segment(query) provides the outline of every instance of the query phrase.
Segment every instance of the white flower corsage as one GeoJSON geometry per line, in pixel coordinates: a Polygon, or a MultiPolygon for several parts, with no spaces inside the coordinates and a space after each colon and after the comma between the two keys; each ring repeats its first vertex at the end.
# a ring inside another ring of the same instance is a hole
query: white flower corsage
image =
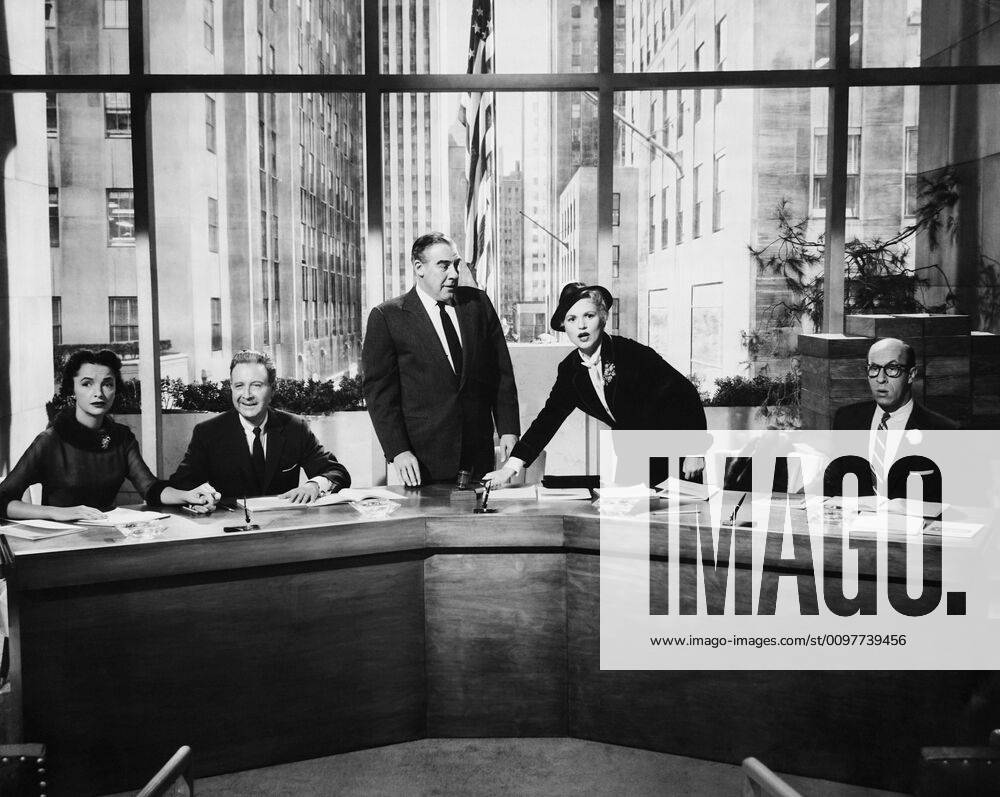
{"type": "Polygon", "coordinates": [[[614,363],[608,363],[604,365],[603,372],[603,381],[604,385],[608,385],[615,378],[616,374],[614,363]]]}

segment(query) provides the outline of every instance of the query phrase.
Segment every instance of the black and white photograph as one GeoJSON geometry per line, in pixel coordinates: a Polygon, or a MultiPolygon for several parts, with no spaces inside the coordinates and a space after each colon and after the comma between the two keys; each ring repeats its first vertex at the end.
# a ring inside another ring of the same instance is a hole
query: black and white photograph
{"type": "Polygon", "coordinates": [[[1000,0],[0,0],[0,795],[296,795],[741,795],[745,797],[986,797],[1000,792],[1000,0]]]}

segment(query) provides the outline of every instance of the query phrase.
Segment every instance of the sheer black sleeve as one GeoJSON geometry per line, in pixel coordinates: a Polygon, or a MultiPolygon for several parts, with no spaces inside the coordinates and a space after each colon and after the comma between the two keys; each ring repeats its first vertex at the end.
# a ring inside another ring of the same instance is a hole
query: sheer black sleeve
{"type": "Polygon", "coordinates": [[[6,518],[7,507],[10,502],[16,500],[21,500],[25,491],[33,484],[43,482],[47,455],[47,449],[50,444],[50,435],[45,432],[36,437],[31,445],[5,479],[0,484],[0,517],[6,518]]]}

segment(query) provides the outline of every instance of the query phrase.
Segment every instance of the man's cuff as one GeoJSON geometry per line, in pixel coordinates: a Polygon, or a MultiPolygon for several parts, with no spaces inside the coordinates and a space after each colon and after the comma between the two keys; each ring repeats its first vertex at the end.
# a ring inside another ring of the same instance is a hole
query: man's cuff
{"type": "Polygon", "coordinates": [[[331,481],[327,477],[320,475],[317,476],[309,479],[308,478],[307,483],[311,482],[316,484],[320,488],[319,497],[323,496],[329,493],[332,485],[331,481]]]}
{"type": "Polygon", "coordinates": [[[519,458],[511,456],[502,467],[513,469],[515,476],[519,475],[524,469],[524,461],[519,458]]]}

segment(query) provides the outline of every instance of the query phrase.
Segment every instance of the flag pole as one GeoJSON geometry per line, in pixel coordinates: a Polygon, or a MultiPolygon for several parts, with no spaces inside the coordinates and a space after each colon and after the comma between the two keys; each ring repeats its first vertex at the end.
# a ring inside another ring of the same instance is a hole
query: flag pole
{"type": "MultiPolygon", "coordinates": [[[[485,287],[490,297],[499,316],[501,312],[499,307],[500,297],[499,283],[500,277],[500,264],[499,185],[501,177],[500,170],[497,130],[499,119],[496,91],[491,91],[492,99],[490,105],[493,110],[494,117],[492,127],[494,162],[493,201],[493,235],[494,245],[493,249],[494,265],[491,276],[492,285],[485,287]]],[[[497,73],[496,21],[494,0],[490,0],[490,14],[493,28],[490,35],[492,40],[492,51],[491,60],[494,74],[497,73]]]]}

